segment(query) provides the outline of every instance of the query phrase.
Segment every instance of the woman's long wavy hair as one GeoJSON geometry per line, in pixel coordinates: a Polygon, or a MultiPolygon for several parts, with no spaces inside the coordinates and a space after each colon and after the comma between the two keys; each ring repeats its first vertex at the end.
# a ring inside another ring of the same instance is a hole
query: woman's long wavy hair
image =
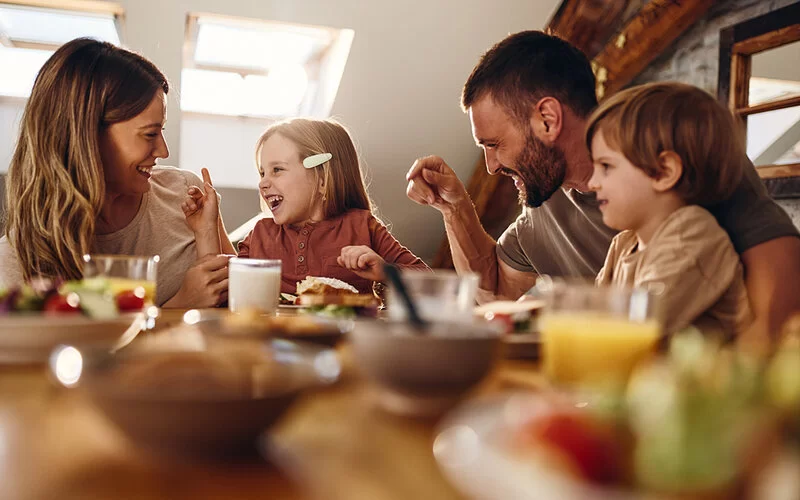
{"type": "Polygon", "coordinates": [[[139,55],[108,43],[80,37],[64,44],[46,62],[38,74],[22,117],[18,142],[9,167],[6,190],[7,235],[19,259],[25,280],[36,276],[74,279],[82,277],[82,256],[91,251],[94,244],[96,218],[101,208],[105,192],[104,176],[100,153],[99,138],[104,129],[112,124],[132,119],[146,109],[160,89],[166,94],[169,89],[167,79],[155,65],[139,55]]]}

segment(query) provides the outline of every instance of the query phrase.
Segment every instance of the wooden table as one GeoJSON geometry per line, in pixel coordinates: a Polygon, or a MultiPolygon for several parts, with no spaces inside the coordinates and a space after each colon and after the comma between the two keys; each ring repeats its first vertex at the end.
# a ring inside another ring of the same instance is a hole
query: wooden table
{"type": "MultiPolygon", "coordinates": [[[[303,397],[294,405],[271,434],[273,445],[298,468],[289,472],[258,458],[218,463],[181,461],[151,455],[137,448],[91,406],[80,391],[62,389],[51,382],[42,366],[0,367],[0,499],[103,499],[110,498],[195,499],[306,498],[359,500],[408,499],[449,499],[462,498],[440,473],[431,451],[437,421],[408,419],[388,414],[375,407],[366,384],[352,367],[346,345],[341,351],[345,368],[343,380],[332,387],[303,397]]],[[[503,388],[539,384],[535,363],[503,360],[476,392],[494,392],[503,388]]],[[[164,311],[156,326],[156,332],[180,323],[183,311],[164,311]]]]}

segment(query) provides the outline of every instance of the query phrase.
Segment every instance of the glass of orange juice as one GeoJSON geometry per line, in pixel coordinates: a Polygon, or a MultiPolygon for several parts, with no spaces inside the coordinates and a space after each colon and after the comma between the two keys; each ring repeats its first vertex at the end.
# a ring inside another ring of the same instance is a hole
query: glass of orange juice
{"type": "Polygon", "coordinates": [[[159,256],[96,255],[87,255],[83,256],[84,264],[84,279],[97,278],[102,278],[106,280],[111,293],[114,297],[120,310],[140,310],[153,305],[156,299],[156,273],[159,256]]]}
{"type": "Polygon", "coordinates": [[[596,287],[590,283],[551,283],[543,293],[547,304],[540,321],[544,373],[551,381],[558,384],[607,384],[624,383],[636,364],[654,351],[661,335],[661,325],[656,316],[657,295],[650,290],[639,288],[615,287],[596,287]]]}

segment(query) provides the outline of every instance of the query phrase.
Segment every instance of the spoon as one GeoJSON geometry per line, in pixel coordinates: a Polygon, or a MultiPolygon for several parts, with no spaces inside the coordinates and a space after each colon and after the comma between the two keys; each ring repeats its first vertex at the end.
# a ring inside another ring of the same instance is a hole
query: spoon
{"type": "Polygon", "coordinates": [[[419,316],[417,309],[401,277],[400,269],[390,264],[384,264],[384,272],[401,297],[408,313],[408,319],[414,328],[421,331],[426,328],[428,323],[419,316]]]}

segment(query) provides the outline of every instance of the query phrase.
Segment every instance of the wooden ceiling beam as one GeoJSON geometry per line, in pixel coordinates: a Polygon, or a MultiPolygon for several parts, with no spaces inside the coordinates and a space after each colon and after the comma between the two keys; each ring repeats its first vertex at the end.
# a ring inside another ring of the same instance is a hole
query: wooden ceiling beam
{"type": "Polygon", "coordinates": [[[554,15],[548,23],[547,32],[569,41],[591,59],[601,52],[610,38],[615,32],[619,24],[624,17],[631,2],[627,0],[564,0],[554,15]]]}
{"type": "Polygon", "coordinates": [[[652,0],[643,6],[637,14],[629,20],[613,40],[606,44],[605,48],[594,58],[593,65],[597,79],[597,91],[599,100],[615,93],[627,85],[688,28],[704,15],[715,0],[652,0]]]}

